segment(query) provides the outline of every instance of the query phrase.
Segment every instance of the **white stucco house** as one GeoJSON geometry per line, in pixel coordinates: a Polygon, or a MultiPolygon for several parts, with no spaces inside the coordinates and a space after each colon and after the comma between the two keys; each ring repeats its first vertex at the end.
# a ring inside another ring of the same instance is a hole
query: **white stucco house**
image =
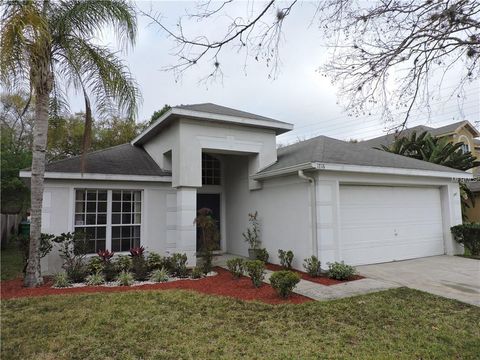
{"type": "MultiPolygon", "coordinates": [[[[450,227],[462,222],[459,187],[454,178],[469,178],[471,174],[429,163],[322,136],[277,149],[276,136],[294,129],[292,124],[208,103],[173,107],[130,143],[91,153],[87,157],[86,171],[81,174],[79,157],[51,163],[46,167],[42,231],[55,234],[83,229],[89,234],[92,253],[105,248],[120,253],[139,245],[162,254],[187,253],[190,266],[195,265],[197,248],[196,231],[193,221],[199,208],[210,207],[218,221],[221,235],[219,247],[220,252],[246,256],[248,245],[241,236],[248,224],[247,213],[258,210],[262,232],[262,245],[269,251],[271,260],[276,263],[278,249],[292,250],[295,255],[293,267],[301,269],[304,258],[316,254],[325,266],[329,262],[342,260],[351,265],[376,263],[442,254],[452,254],[462,251],[452,239],[450,227]]],[[[59,271],[62,261],[54,251],[43,260],[43,271],[48,274],[59,271]]],[[[30,177],[29,171],[22,171],[21,177],[30,177]]]]}

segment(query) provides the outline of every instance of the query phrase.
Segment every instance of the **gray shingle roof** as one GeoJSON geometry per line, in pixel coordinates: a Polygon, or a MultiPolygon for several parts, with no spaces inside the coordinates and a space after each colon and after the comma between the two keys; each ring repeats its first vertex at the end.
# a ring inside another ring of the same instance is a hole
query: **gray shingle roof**
{"type": "Polygon", "coordinates": [[[254,114],[247,112],[211,103],[200,103],[202,104],[180,105],[174,108],[180,109],[189,110],[221,115],[238,117],[251,119],[268,121],[280,124],[287,124],[287,123],[260,115],[254,114]]]}
{"type": "Polygon", "coordinates": [[[443,171],[463,173],[462,171],[419,160],[414,159],[403,156],[369,148],[359,144],[351,143],[323,136],[319,136],[311,139],[278,149],[278,159],[276,163],[261,171],[260,173],[282,169],[288,167],[311,162],[352,165],[387,167],[422,170],[439,171],[443,171]]]}
{"type": "MultiPolygon", "coordinates": [[[[89,153],[86,157],[86,164],[85,173],[110,174],[133,175],[158,176],[169,176],[170,172],[162,170],[144,149],[128,143],[89,153]]],[[[81,172],[80,156],[70,158],[47,164],[46,168],[46,172],[56,172],[77,173],[81,172]]]]}

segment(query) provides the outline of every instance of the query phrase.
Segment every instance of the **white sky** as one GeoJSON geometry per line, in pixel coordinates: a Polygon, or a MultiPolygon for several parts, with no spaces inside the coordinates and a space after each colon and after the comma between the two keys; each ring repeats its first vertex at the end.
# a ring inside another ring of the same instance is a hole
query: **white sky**
{"type": "MultiPolygon", "coordinates": [[[[284,38],[280,47],[281,65],[280,73],[275,81],[268,78],[269,69],[263,64],[250,59],[245,73],[243,66],[245,57],[237,54],[235,49],[225,48],[221,61],[224,76],[222,81],[206,84],[199,82],[210,70],[211,63],[201,65],[188,71],[178,83],[172,73],[161,70],[166,66],[174,64],[176,59],[172,54],[173,40],[147,19],[140,16],[137,42],[134,49],[123,55],[130,69],[140,86],[144,101],[139,110],[139,120],[148,119],[155,110],[162,108],[164,104],[174,105],[210,102],[274,118],[295,124],[294,130],[279,137],[278,142],[288,143],[300,138],[307,138],[318,135],[324,135],[342,139],[364,139],[382,135],[386,127],[379,118],[373,116],[361,118],[349,117],[337,103],[336,89],[315,70],[327,59],[321,31],[315,25],[309,26],[315,5],[309,2],[303,2],[296,5],[284,23],[284,38]]],[[[456,99],[439,98],[432,100],[432,112],[429,120],[426,112],[417,109],[409,122],[410,126],[424,124],[435,127],[461,120],[480,121],[480,79],[466,87],[466,96],[461,107],[456,99]]],[[[151,7],[162,14],[165,23],[174,29],[177,20],[187,9],[193,13],[196,2],[185,2],[141,1],[136,4],[146,11],[151,7]]],[[[186,25],[185,29],[213,36],[224,31],[222,18],[214,23],[186,25]]],[[[228,15],[244,15],[251,3],[241,2],[228,8],[228,15]]],[[[456,74],[451,74],[450,79],[443,83],[446,90],[454,86],[456,74]]],[[[72,101],[72,111],[81,111],[81,102],[73,96],[72,101]]],[[[107,33],[103,42],[114,45],[111,35],[107,33]]],[[[451,94],[445,90],[445,95],[451,94]]]]}

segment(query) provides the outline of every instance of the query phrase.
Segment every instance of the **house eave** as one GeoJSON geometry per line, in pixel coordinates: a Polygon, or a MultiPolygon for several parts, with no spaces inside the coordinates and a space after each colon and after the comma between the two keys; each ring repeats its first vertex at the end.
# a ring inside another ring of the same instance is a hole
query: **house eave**
{"type": "Polygon", "coordinates": [[[473,179],[473,174],[465,172],[449,171],[438,171],[414,169],[409,169],[389,167],[354,165],[316,162],[310,162],[275,170],[253,175],[250,177],[255,180],[260,180],[272,177],[283,176],[291,173],[295,173],[299,170],[304,170],[313,169],[321,171],[331,171],[357,173],[382,174],[385,175],[394,175],[413,176],[439,178],[460,179],[473,179]]]}
{"type": "MultiPolygon", "coordinates": [[[[172,177],[170,176],[137,175],[115,174],[84,173],[51,172],[45,172],[45,179],[73,180],[88,180],[111,181],[128,181],[151,182],[166,182],[168,183],[172,181],[172,177]]],[[[20,171],[20,177],[25,178],[31,178],[31,171],[20,171]]]]}

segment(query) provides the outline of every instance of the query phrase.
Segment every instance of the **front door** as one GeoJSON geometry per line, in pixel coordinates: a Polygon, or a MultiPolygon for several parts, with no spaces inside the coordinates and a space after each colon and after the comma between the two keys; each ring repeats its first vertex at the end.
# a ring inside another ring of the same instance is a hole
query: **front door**
{"type": "MultiPolygon", "coordinates": [[[[197,210],[204,208],[208,208],[212,211],[212,215],[216,222],[219,235],[222,234],[220,232],[220,194],[217,193],[213,194],[197,194],[197,210]]],[[[197,251],[200,251],[202,246],[201,233],[200,229],[197,228],[197,251]]],[[[217,243],[214,248],[216,250],[221,250],[220,243],[221,240],[219,236],[217,243]]]]}

